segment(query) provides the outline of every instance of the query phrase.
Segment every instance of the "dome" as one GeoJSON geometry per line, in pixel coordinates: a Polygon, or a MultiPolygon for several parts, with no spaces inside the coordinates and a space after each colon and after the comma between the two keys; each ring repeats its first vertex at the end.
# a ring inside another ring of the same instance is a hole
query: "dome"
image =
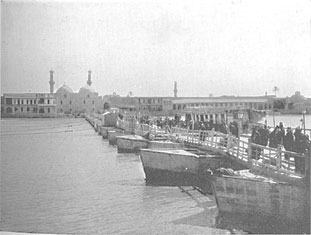
{"type": "Polygon", "coordinates": [[[86,85],[82,87],[81,87],[79,91],[79,93],[96,93],[94,89],[87,85],[86,85]]]}
{"type": "Polygon", "coordinates": [[[57,93],[74,93],[72,89],[68,86],[64,84],[64,85],[59,88],[58,89],[56,92],[57,93]]]}
{"type": "Polygon", "coordinates": [[[303,96],[302,96],[300,92],[295,92],[295,93],[294,95],[290,97],[290,102],[295,103],[297,103],[305,101],[307,99],[303,96]]]}

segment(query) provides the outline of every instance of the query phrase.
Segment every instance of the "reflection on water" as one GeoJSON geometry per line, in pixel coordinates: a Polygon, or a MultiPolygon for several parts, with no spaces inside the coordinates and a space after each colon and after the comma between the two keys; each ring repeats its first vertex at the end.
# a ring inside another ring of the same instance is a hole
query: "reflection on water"
{"type": "Polygon", "coordinates": [[[213,196],[205,196],[190,187],[173,187],[147,186],[144,179],[145,175],[138,155],[132,154],[118,154],[115,146],[108,145],[108,141],[98,136],[87,122],[82,119],[2,119],[1,127],[1,230],[28,232],[51,233],[64,233],[107,234],[116,233],[139,234],[219,234],[244,233],[246,225],[239,227],[232,223],[225,223],[217,217],[217,207],[213,196]]]}

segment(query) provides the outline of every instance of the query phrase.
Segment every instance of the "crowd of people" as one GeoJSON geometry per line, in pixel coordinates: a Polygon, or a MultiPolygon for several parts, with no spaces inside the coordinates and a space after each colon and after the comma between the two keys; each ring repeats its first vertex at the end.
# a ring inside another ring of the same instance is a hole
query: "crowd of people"
{"type": "MultiPolygon", "coordinates": [[[[293,128],[289,127],[286,128],[286,132],[282,121],[273,130],[271,134],[267,126],[261,127],[255,126],[252,131],[251,139],[252,143],[254,143],[263,146],[268,146],[272,148],[276,148],[280,145],[282,145],[286,151],[299,153],[300,154],[304,154],[309,153],[310,149],[310,141],[309,136],[303,133],[300,127],[296,127],[293,132],[293,128]]],[[[305,159],[298,156],[294,156],[295,162],[295,171],[303,173],[305,169],[305,159]]],[[[262,148],[258,147],[252,147],[252,158],[258,159],[261,153],[262,148]]],[[[285,157],[288,161],[291,154],[286,154],[285,157]]]]}
{"type": "MultiPolygon", "coordinates": [[[[252,129],[251,142],[261,146],[267,146],[272,148],[276,148],[280,145],[282,145],[286,151],[299,153],[300,154],[305,154],[310,152],[310,141],[309,136],[303,133],[300,127],[293,128],[289,127],[285,128],[281,121],[271,132],[266,125],[260,126],[254,126],[252,129]]],[[[170,118],[167,117],[163,118],[152,119],[147,116],[141,116],[138,121],[143,124],[155,125],[161,128],[170,128],[175,127],[198,130],[214,130],[226,134],[231,133],[233,136],[238,137],[240,132],[244,132],[249,126],[247,123],[239,127],[238,123],[234,121],[229,123],[229,126],[223,121],[220,123],[214,123],[213,120],[207,121],[202,121],[182,120],[177,116],[170,118]],[[239,130],[240,127],[243,130],[239,130]]],[[[294,156],[295,164],[295,168],[297,172],[304,172],[305,166],[305,162],[304,158],[294,156]]],[[[263,148],[252,146],[252,159],[259,159],[263,148]]],[[[290,159],[290,155],[286,153],[285,157],[288,161],[290,159]]]]}

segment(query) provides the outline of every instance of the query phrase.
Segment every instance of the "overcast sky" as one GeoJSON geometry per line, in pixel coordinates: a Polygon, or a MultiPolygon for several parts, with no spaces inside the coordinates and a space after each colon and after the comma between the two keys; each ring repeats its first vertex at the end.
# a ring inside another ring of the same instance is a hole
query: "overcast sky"
{"type": "Polygon", "coordinates": [[[271,95],[274,86],[280,87],[277,96],[290,96],[297,90],[307,97],[311,97],[310,60],[311,47],[310,38],[310,0],[233,0],[197,1],[113,0],[101,2],[75,1],[5,1],[1,1],[1,31],[2,35],[1,46],[1,92],[49,92],[49,70],[54,69],[55,89],[65,83],[75,91],[86,84],[88,69],[92,70],[93,88],[101,95],[116,92],[124,97],[131,90],[135,96],[173,96],[173,82],[178,81],[178,96],[208,96],[211,92],[214,96],[225,95],[264,95],[266,91],[271,95]]]}

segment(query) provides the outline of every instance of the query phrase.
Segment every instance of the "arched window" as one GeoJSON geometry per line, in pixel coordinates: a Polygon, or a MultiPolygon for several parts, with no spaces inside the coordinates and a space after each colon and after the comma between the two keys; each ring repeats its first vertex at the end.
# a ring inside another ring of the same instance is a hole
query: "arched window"
{"type": "Polygon", "coordinates": [[[6,112],[8,113],[12,113],[12,108],[11,107],[7,107],[6,112]]]}

